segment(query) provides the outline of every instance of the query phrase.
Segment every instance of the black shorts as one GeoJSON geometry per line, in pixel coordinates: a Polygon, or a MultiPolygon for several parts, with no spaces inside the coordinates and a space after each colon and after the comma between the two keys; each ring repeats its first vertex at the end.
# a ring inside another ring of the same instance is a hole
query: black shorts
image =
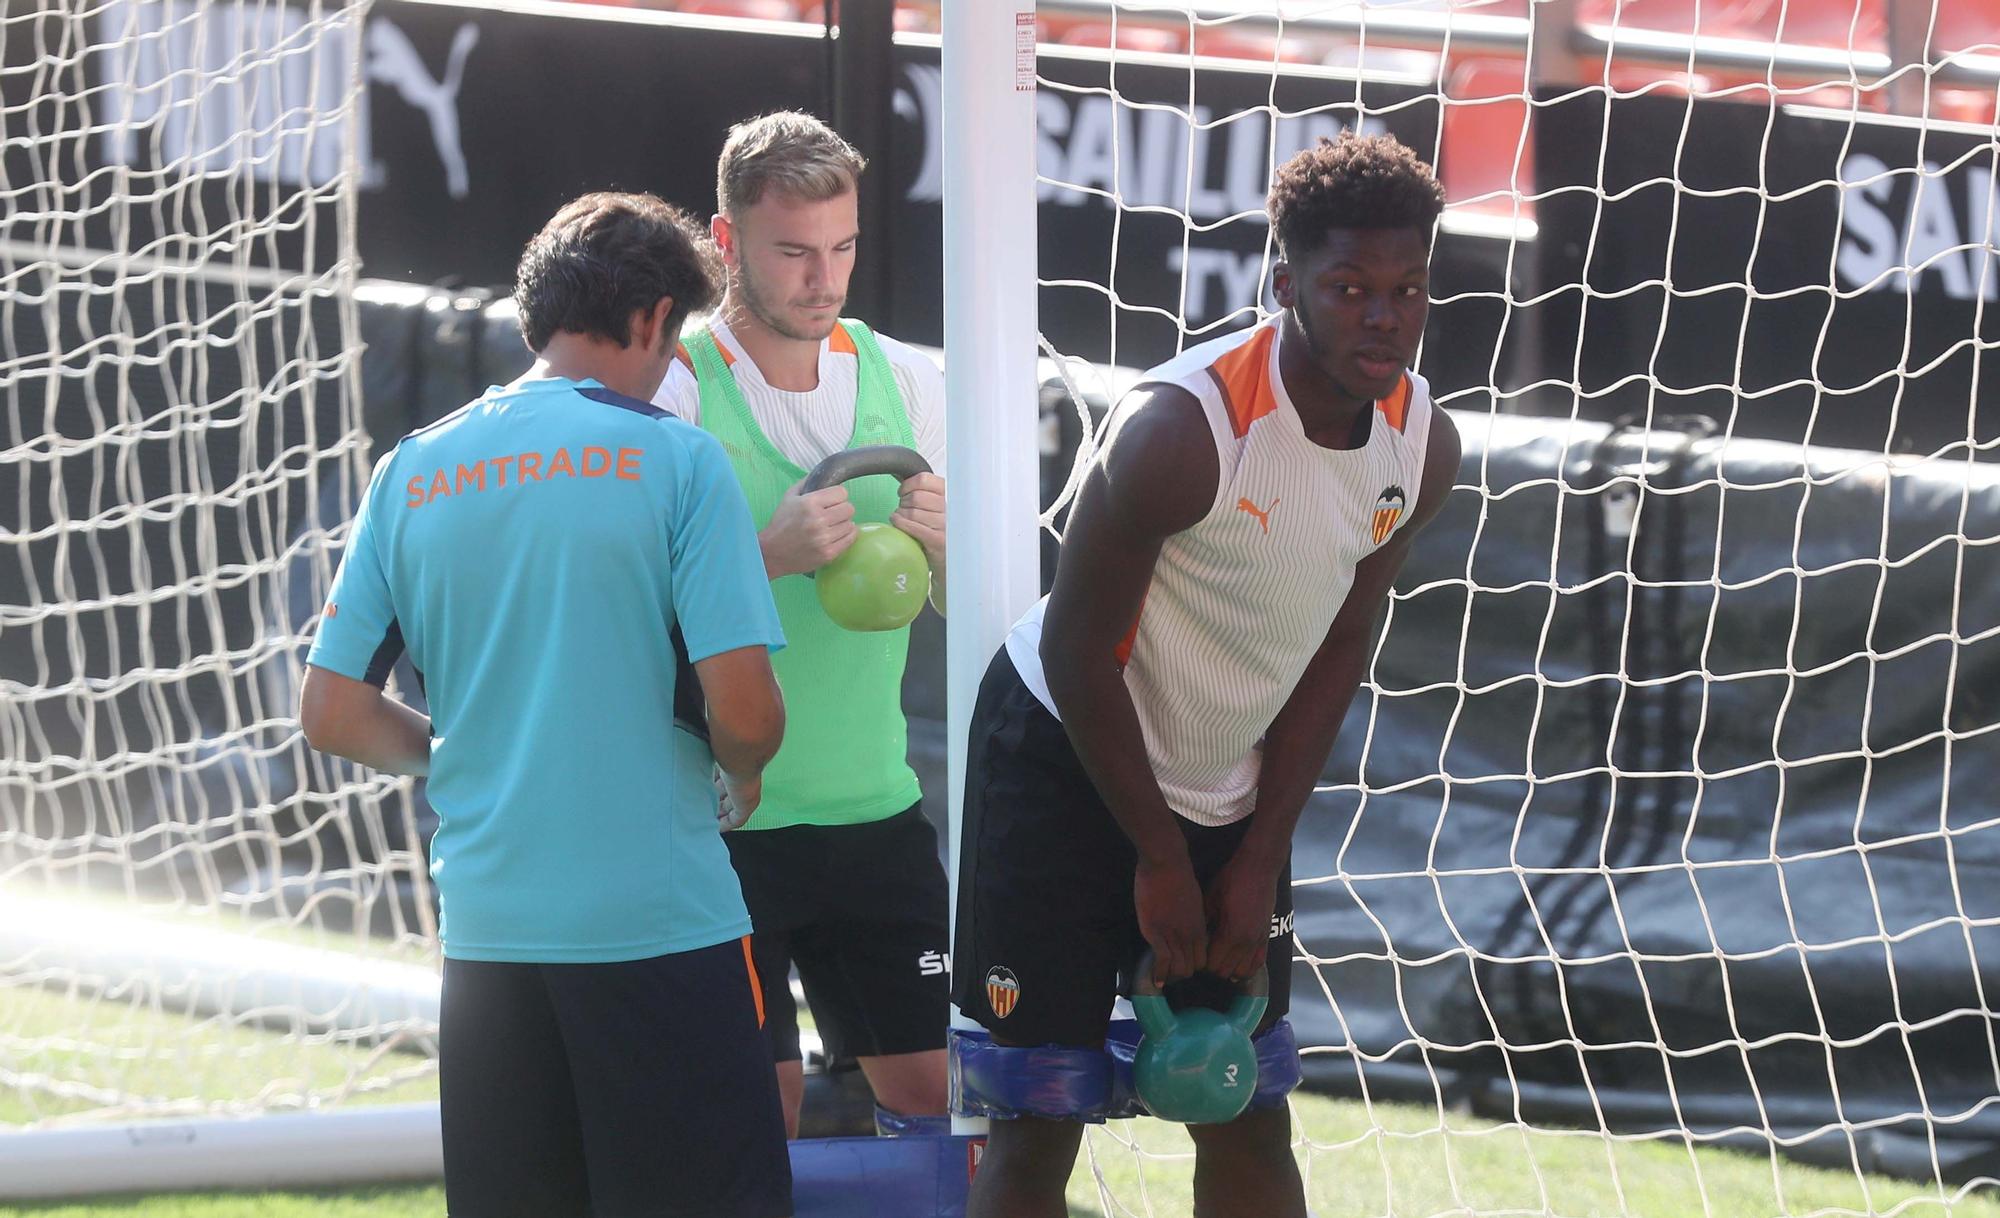
{"type": "Polygon", "coordinates": [[[934,829],[917,805],[881,821],[839,826],[800,825],[768,830],[740,830],[725,835],[754,926],[753,951],[767,1006],[766,1029],[774,1061],[801,1059],[796,1007],[788,984],[794,962],[828,1055],[837,1058],[882,1056],[943,1049],[948,1022],[948,889],[934,829]]]}
{"type": "Polygon", "coordinates": [[[790,1162],[779,1096],[759,1026],[760,1006],[744,940],[633,962],[598,964],[497,963],[445,960],[439,1039],[446,1205],[453,1218],[672,1216],[676,1218],[779,1218],[792,1213],[790,1162]]]}
{"type": "MultiPolygon", "coordinates": [[[[1113,1000],[1145,946],[1133,906],[1133,879],[1138,857],[1078,760],[1063,725],[1029,692],[1003,648],[985,674],[970,725],[964,810],[953,1000],[961,1011],[1010,1044],[1089,1047],[1104,1040],[1113,1000]],[[1001,1015],[990,995],[995,992],[1009,1009],[1001,1015]]],[[[1292,956],[1292,896],[1288,861],[1277,887],[1267,964],[1271,1000],[1260,1032],[1288,1012],[1292,956]]],[[[1204,885],[1232,858],[1250,823],[1248,818],[1227,826],[1203,827],[1177,817],[1198,881],[1204,885]]],[[[1233,991],[1205,974],[1167,988],[1173,1003],[1226,1007],[1233,991]]]]}

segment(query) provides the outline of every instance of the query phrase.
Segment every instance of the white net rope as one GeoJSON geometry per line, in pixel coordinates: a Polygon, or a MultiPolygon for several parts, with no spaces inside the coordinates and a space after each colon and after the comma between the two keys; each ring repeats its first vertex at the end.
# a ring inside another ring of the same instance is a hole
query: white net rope
{"type": "Polygon", "coordinates": [[[305,646],[367,470],[353,297],[360,4],[142,0],[40,1],[0,13],[0,650],[0,1125],[310,1106],[388,1089],[431,1073],[423,992],[434,929],[412,791],[309,751],[295,724],[305,646]]]}
{"type": "MultiPolygon", "coordinates": [[[[1587,4],[1535,85],[1551,25],[1523,3],[1110,3],[1041,56],[1042,343],[1078,406],[1059,424],[1076,457],[1045,475],[1045,527],[1058,536],[1111,402],[1138,369],[1267,315],[1273,247],[1261,203],[1273,166],[1341,127],[1393,131],[1437,167],[1452,197],[1434,247],[1432,316],[1418,365],[1465,438],[1466,460],[1447,509],[1414,553],[1387,607],[1371,667],[1297,838],[1294,1009],[1313,1099],[1294,1102],[1296,1147],[1316,1214],[1990,1213],[2000,1061],[1993,1030],[2000,820],[1987,796],[2000,775],[2000,597],[2000,433],[1982,371],[2000,337],[1994,25],[1967,3],[1911,15],[1871,3],[1587,4]],[[1895,74],[1887,51],[1914,28],[1920,50],[1895,74]]],[[[1102,1213],[1160,1214],[1185,1204],[1187,1144],[1137,1123],[1093,1132],[1089,1145],[1102,1213]]]]}

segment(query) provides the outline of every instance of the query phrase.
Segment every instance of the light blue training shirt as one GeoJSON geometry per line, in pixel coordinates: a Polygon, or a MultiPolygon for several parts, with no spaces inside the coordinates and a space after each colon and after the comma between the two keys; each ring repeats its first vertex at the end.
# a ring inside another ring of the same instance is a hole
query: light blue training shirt
{"type": "Polygon", "coordinates": [[[490,389],[480,399],[403,439],[375,468],[311,648],[308,663],[379,687],[406,648],[433,714],[429,799],[439,815],[430,868],[441,897],[444,955],[459,960],[584,963],[633,960],[708,947],[750,933],[750,923],[717,821],[711,757],[692,662],[745,646],[782,647],[783,640],[748,507],[720,443],[698,428],[592,381],[541,378],[490,389]]]}

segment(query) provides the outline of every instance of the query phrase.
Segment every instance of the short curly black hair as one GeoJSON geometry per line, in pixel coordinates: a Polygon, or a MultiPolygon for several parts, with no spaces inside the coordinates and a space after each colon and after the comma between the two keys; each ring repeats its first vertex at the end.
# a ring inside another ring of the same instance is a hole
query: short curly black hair
{"type": "Polygon", "coordinates": [[[628,346],[631,313],[653,308],[662,297],[672,297],[668,333],[676,332],[691,313],[712,308],[718,296],[719,260],[707,232],[687,213],[650,194],[602,192],[584,195],[561,208],[526,247],[518,265],[514,295],[522,331],[529,347],[539,353],[557,331],[583,333],[628,346]]]}
{"type": "Polygon", "coordinates": [[[1286,257],[1301,257],[1320,247],[1330,230],[1346,228],[1392,229],[1417,227],[1427,233],[1442,211],[1445,195],[1430,166],[1391,135],[1364,136],[1350,130],[1333,139],[1322,137],[1315,146],[1301,151],[1278,168],[1266,209],[1286,257]]]}

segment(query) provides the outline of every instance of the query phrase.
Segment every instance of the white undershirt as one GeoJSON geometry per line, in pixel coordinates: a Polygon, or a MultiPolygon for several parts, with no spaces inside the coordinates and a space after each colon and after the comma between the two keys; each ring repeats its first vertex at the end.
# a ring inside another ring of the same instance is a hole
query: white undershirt
{"type": "MultiPolygon", "coordinates": [[[[802,469],[809,470],[830,454],[847,449],[853,434],[858,386],[858,357],[852,353],[832,351],[830,339],[820,342],[817,387],[803,393],[773,388],[719,316],[707,323],[718,343],[732,358],[731,370],[754,421],[781,454],[802,469]]],[[[914,447],[941,475],[945,469],[945,383],[941,370],[923,352],[878,332],[875,336],[889,365],[913,431],[914,447]]],[[[692,369],[676,359],[653,402],[692,424],[700,425],[700,390],[692,369]]]]}

